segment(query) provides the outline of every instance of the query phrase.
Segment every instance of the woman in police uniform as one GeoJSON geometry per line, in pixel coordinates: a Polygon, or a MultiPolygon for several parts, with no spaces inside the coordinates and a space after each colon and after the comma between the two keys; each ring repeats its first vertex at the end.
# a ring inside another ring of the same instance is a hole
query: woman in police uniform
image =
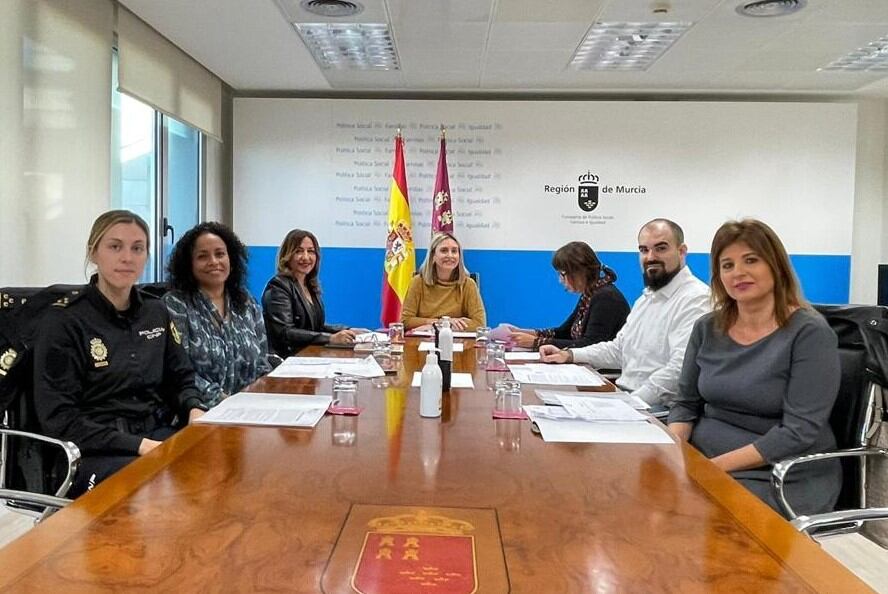
{"type": "Polygon", "coordinates": [[[192,419],[201,414],[200,396],[195,386],[194,374],[176,327],[172,325],[166,307],[158,300],[141,293],[134,286],[145,266],[149,247],[148,226],[138,215],[118,209],[104,213],[95,220],[87,243],[87,259],[97,270],[84,290],[54,305],[43,319],[34,354],[36,412],[45,433],[76,443],[84,457],[69,495],[79,495],[138,456],[146,454],[174,432],[173,418],[192,419]]]}

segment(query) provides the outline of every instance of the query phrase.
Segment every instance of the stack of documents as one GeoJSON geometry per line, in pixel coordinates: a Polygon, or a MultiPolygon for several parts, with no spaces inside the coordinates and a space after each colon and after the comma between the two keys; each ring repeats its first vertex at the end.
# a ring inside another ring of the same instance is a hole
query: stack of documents
{"type": "Polygon", "coordinates": [[[341,375],[346,375],[365,378],[383,377],[385,373],[376,360],[371,355],[364,358],[307,357],[289,357],[280,365],[270,373],[268,377],[285,378],[312,378],[316,379],[331,378],[341,375]]]}
{"type": "Polygon", "coordinates": [[[332,401],[332,396],[310,396],[264,393],[237,393],[224,400],[218,405],[196,420],[197,423],[291,427],[314,427],[326,412],[332,401]]]}
{"type": "Polygon", "coordinates": [[[553,395],[549,392],[544,400],[553,405],[525,405],[523,408],[533,422],[537,425],[544,440],[548,442],[673,443],[672,437],[658,426],[649,422],[647,417],[639,412],[623,399],[606,396],[569,395],[567,394],[553,395]]]}
{"type": "Polygon", "coordinates": [[[521,365],[510,365],[509,370],[514,378],[521,383],[536,384],[584,386],[602,386],[606,383],[600,376],[588,368],[574,364],[568,364],[554,365],[538,363],[529,363],[521,365]]]}

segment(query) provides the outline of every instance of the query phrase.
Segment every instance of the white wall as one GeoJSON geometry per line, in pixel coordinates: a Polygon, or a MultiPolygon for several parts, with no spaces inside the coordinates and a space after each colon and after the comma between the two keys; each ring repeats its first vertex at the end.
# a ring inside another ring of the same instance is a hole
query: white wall
{"type": "Polygon", "coordinates": [[[274,99],[236,99],[235,104],[235,224],[245,243],[274,246],[289,228],[298,225],[313,229],[326,246],[378,247],[385,232],[393,137],[402,122],[414,231],[421,247],[427,238],[438,151],[438,121],[448,123],[448,160],[457,231],[468,248],[551,251],[570,238],[586,238],[601,251],[634,251],[632,233],[647,220],[663,215],[683,225],[691,252],[705,252],[717,227],[729,218],[758,217],[774,227],[792,254],[850,256],[855,177],[856,108],[854,104],[803,102],[419,101],[274,99]],[[598,207],[585,212],[578,206],[577,191],[586,172],[597,174],[598,207]]]}
{"type": "Polygon", "coordinates": [[[850,299],[851,303],[874,304],[877,300],[877,267],[880,262],[888,262],[888,243],[883,235],[888,226],[888,209],[885,204],[888,199],[886,171],[886,159],[888,155],[886,148],[886,117],[888,102],[881,100],[864,100],[858,104],[858,137],[856,157],[854,215],[852,252],[852,274],[850,299]]]}
{"type": "Polygon", "coordinates": [[[0,29],[0,144],[0,210],[3,219],[0,234],[0,285],[39,285],[57,282],[82,282],[87,231],[96,215],[107,208],[109,198],[111,51],[113,28],[113,6],[110,0],[55,1],[41,0],[4,0],[0,29]]]}

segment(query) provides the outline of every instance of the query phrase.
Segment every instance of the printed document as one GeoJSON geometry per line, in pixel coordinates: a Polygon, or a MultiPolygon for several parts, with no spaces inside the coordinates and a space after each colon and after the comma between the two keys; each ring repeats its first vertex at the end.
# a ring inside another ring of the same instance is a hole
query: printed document
{"type": "Polygon", "coordinates": [[[273,371],[269,373],[269,377],[284,378],[313,378],[317,379],[330,378],[341,375],[348,375],[365,378],[382,377],[386,374],[376,361],[371,355],[364,358],[307,357],[289,357],[273,371]]]}
{"type": "Polygon", "coordinates": [[[588,421],[574,418],[566,418],[567,412],[555,412],[560,408],[543,405],[525,405],[523,409],[540,430],[541,435],[546,442],[591,443],[636,443],[669,444],[674,443],[673,438],[661,427],[653,423],[643,421],[633,422],[588,421]]]}
{"type": "Polygon", "coordinates": [[[284,427],[314,427],[325,413],[332,400],[332,396],[308,396],[266,393],[245,393],[241,392],[231,396],[199,418],[195,422],[199,423],[216,424],[273,426],[284,427]]]}
{"type": "Polygon", "coordinates": [[[618,399],[624,401],[636,410],[647,410],[651,407],[644,400],[627,392],[620,391],[612,392],[597,392],[593,393],[589,392],[544,390],[540,389],[534,391],[545,404],[561,406],[560,396],[573,397],[589,397],[618,399]]]}

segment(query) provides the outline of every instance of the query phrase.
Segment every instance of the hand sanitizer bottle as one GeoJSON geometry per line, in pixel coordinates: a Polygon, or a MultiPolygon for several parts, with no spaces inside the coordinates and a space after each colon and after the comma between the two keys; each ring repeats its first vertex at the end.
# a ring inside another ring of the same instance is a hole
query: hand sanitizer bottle
{"type": "Polygon", "coordinates": [[[439,344],[440,360],[439,364],[442,374],[442,387],[443,391],[449,391],[451,386],[451,379],[453,356],[453,333],[450,324],[450,318],[444,315],[441,319],[441,328],[439,332],[439,344]]]}
{"type": "Polygon", "coordinates": [[[437,355],[434,353],[429,353],[426,358],[426,363],[422,370],[421,376],[420,397],[420,415],[424,417],[440,417],[442,412],[442,376],[441,371],[438,365],[437,355]]]}

